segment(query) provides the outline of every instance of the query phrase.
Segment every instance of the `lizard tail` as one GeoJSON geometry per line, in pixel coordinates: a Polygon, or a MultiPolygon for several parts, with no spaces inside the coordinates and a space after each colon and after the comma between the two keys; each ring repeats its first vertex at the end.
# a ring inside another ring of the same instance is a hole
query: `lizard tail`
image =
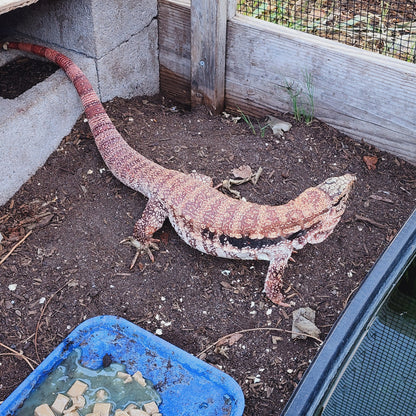
{"type": "Polygon", "coordinates": [[[138,172],[148,169],[153,170],[158,166],[130,147],[117,130],[108,116],[99,98],[95,92],[91,84],[80,68],[67,57],[61,53],[50,48],[33,44],[20,42],[7,42],[3,44],[3,49],[16,49],[31,53],[45,58],[55,63],[62,68],[75,87],[81,100],[85,113],[87,119],[98,149],[103,159],[113,174],[122,182],[128,186],[141,192],[145,195],[149,193],[145,179],[146,175],[138,175],[138,172]],[[139,182],[137,176],[141,177],[139,182]]]}

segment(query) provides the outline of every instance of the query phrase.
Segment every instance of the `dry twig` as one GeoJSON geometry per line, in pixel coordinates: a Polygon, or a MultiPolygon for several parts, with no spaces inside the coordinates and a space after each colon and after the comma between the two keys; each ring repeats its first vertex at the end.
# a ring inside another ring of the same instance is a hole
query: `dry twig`
{"type": "Polygon", "coordinates": [[[67,282],[64,285],[51,295],[47,301],[44,305],[41,311],[41,313],[36,326],[35,334],[34,339],[34,343],[36,355],[39,361],[40,361],[40,357],[38,352],[37,339],[40,326],[41,322],[42,319],[47,307],[55,295],[66,287],[70,282],[71,284],[71,280],[67,282]]]}
{"type": "MultiPolygon", "coordinates": [[[[29,366],[33,371],[34,369],[34,368],[31,363],[35,364],[37,367],[38,363],[36,361],[13,349],[4,344],[0,342],[0,346],[11,352],[10,356],[11,355],[13,355],[22,358],[29,366]]],[[[9,355],[7,354],[0,354],[1,355],[9,355]]]]}
{"type": "MultiPolygon", "coordinates": [[[[229,334],[226,335],[220,338],[215,342],[211,344],[198,354],[197,355],[198,359],[199,358],[205,353],[209,350],[225,340],[230,337],[237,334],[241,334],[249,332],[260,331],[275,331],[293,334],[293,331],[286,330],[281,328],[269,327],[260,327],[256,328],[253,328],[245,329],[229,334]]],[[[323,341],[318,338],[308,334],[300,333],[296,335],[303,335],[307,337],[311,338],[318,342],[321,346],[322,342],[323,341]]]]}
{"type": "Polygon", "coordinates": [[[15,244],[12,248],[0,261],[0,265],[4,263],[7,258],[13,253],[15,249],[19,247],[30,235],[32,232],[32,230],[30,230],[19,242],[15,244]]]}
{"type": "Polygon", "coordinates": [[[364,222],[366,222],[379,228],[389,228],[384,224],[380,223],[370,218],[363,216],[359,214],[356,214],[356,220],[364,222]]]}

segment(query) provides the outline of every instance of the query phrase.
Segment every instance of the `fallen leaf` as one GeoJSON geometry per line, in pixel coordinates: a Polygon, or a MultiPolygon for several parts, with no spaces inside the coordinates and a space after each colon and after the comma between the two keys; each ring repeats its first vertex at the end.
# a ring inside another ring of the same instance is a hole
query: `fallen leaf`
{"type": "Polygon", "coordinates": [[[231,346],[237,342],[243,335],[244,334],[236,333],[234,334],[233,334],[228,337],[217,343],[217,346],[226,345],[231,346]]]}
{"type": "Polygon", "coordinates": [[[220,283],[223,288],[231,290],[233,289],[232,285],[227,282],[223,281],[220,282],[220,283]]]}
{"type": "Polygon", "coordinates": [[[272,116],[268,116],[268,125],[272,130],[274,135],[284,136],[283,135],[283,133],[288,131],[292,128],[292,124],[284,121],[272,116]]]}
{"type": "Polygon", "coordinates": [[[160,240],[163,244],[167,245],[169,240],[169,233],[164,231],[160,235],[160,240]]]}
{"type": "Polygon", "coordinates": [[[315,311],[308,307],[304,308],[300,308],[294,311],[293,312],[292,335],[292,339],[300,338],[301,339],[306,339],[307,335],[311,336],[315,338],[319,338],[320,330],[316,327],[315,322],[315,311]]]}
{"type": "Polygon", "coordinates": [[[243,179],[247,178],[251,178],[252,174],[253,174],[252,171],[251,167],[247,165],[243,165],[238,168],[236,168],[232,170],[232,174],[237,178],[241,178],[243,179]]]}
{"type": "Polygon", "coordinates": [[[374,170],[376,169],[376,165],[378,161],[378,158],[375,156],[363,156],[363,161],[364,161],[366,165],[369,170],[374,170]]]}

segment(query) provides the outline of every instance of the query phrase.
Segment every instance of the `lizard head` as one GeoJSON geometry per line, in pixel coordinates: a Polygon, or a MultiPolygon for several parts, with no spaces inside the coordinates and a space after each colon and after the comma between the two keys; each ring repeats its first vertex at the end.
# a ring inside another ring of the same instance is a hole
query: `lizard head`
{"type": "Polygon", "coordinates": [[[332,177],[327,179],[322,183],[316,187],[325,193],[329,199],[329,205],[327,210],[323,215],[319,216],[319,220],[314,224],[299,238],[298,238],[294,244],[294,248],[301,248],[307,243],[315,244],[323,241],[331,234],[341,218],[341,217],[345,210],[348,197],[356,178],[354,175],[346,174],[339,177],[332,177]]]}
{"type": "Polygon", "coordinates": [[[332,205],[332,211],[340,215],[344,212],[349,194],[356,180],[356,176],[351,174],[347,174],[337,177],[332,177],[327,179],[316,187],[320,189],[328,195],[331,201],[332,205]]]}

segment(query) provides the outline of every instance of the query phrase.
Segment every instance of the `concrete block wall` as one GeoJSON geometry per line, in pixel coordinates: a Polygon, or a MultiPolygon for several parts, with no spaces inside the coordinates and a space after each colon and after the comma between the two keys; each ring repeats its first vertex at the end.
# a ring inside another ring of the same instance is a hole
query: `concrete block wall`
{"type": "MultiPolygon", "coordinates": [[[[0,16],[0,36],[27,40],[53,47],[71,58],[87,75],[103,102],[110,100],[117,96],[125,98],[158,93],[159,88],[157,22],[157,0],[41,0],[35,4],[0,16]]],[[[61,70],[12,101],[0,98],[0,205],[6,203],[25,181],[41,167],[65,135],[69,133],[77,119],[83,110],[75,90],[61,70]]],[[[0,52],[0,65],[14,58],[18,51],[0,52]]]]}

